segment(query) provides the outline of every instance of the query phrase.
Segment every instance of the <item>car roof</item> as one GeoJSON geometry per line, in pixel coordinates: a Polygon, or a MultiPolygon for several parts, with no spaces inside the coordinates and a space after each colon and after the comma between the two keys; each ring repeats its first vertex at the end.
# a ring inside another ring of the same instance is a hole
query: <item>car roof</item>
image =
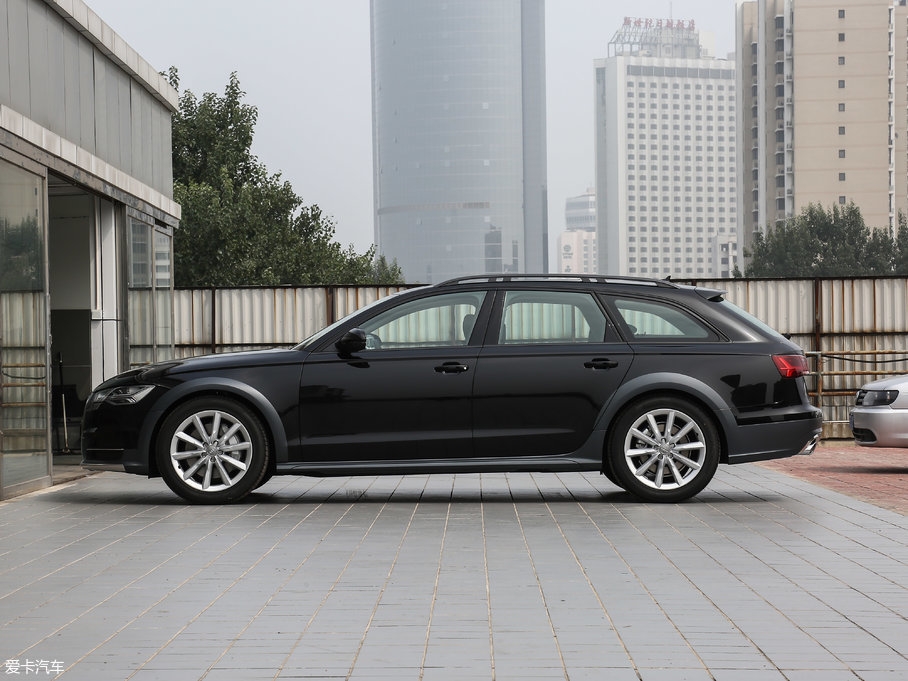
{"type": "Polygon", "coordinates": [[[675,283],[667,279],[658,279],[639,277],[592,274],[555,273],[541,274],[515,273],[513,274],[495,274],[463,276],[446,280],[434,285],[433,288],[441,288],[480,284],[525,283],[543,284],[547,283],[570,284],[589,284],[627,286],[635,286],[661,289],[660,294],[670,290],[695,292],[705,299],[719,299],[726,294],[725,290],[704,288],[675,283]]]}

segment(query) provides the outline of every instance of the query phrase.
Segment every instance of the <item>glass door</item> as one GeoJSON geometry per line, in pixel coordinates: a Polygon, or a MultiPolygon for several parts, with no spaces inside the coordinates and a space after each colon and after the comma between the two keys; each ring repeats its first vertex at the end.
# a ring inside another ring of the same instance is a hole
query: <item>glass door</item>
{"type": "Polygon", "coordinates": [[[0,157],[0,497],[7,497],[50,483],[48,376],[48,355],[45,222],[46,202],[45,179],[36,165],[34,174],[24,168],[34,165],[23,161],[15,165],[0,157]]]}
{"type": "Polygon", "coordinates": [[[133,367],[173,358],[173,325],[172,230],[154,223],[153,218],[127,207],[127,217],[129,242],[127,274],[128,310],[129,366],[133,367]]]}

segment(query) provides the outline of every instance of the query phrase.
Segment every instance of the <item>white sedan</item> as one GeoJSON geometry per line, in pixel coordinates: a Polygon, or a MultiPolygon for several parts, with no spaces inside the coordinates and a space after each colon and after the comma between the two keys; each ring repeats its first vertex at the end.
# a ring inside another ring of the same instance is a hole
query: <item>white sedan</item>
{"type": "Polygon", "coordinates": [[[908,447],[908,375],[901,375],[875,381],[864,385],[857,393],[850,420],[852,430],[856,443],[860,445],[878,447],[908,447]]]}

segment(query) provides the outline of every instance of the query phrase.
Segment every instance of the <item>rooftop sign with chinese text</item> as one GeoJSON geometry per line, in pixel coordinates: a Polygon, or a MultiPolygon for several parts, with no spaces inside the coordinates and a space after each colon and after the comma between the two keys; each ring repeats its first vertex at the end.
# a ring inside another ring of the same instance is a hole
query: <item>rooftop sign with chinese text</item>
{"type": "Polygon", "coordinates": [[[660,19],[646,18],[624,17],[624,27],[645,28],[651,28],[684,29],[691,30],[695,29],[695,21],[691,19],[690,20],[678,19],[660,19]]]}

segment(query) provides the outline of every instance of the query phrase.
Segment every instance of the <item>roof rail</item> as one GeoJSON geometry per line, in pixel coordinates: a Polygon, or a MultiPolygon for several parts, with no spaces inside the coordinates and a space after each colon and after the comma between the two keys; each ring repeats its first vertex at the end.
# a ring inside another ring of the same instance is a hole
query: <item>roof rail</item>
{"type": "Polygon", "coordinates": [[[667,280],[627,276],[599,275],[564,273],[535,274],[530,273],[515,273],[511,274],[498,274],[463,276],[446,280],[435,285],[441,287],[465,283],[485,283],[523,281],[537,281],[556,280],[575,281],[585,283],[615,283],[673,288],[680,288],[676,283],[667,280]]]}

